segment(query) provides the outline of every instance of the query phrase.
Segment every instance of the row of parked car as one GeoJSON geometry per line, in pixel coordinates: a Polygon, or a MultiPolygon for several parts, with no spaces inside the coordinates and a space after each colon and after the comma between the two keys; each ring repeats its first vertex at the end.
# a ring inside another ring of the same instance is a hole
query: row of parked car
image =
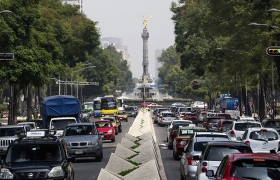
{"type": "Polygon", "coordinates": [[[220,180],[245,179],[279,179],[280,171],[280,159],[277,153],[280,149],[280,139],[279,135],[280,121],[272,120],[260,122],[256,119],[251,117],[240,117],[233,119],[224,114],[210,113],[202,121],[202,127],[198,127],[192,120],[177,119],[176,114],[165,109],[156,117],[157,108],[153,114],[153,123],[161,123],[161,119],[165,113],[173,113],[173,120],[167,123],[167,142],[168,148],[172,150],[172,155],[174,160],[180,160],[180,180],[192,178],[198,180],[215,179],[220,180]]]}

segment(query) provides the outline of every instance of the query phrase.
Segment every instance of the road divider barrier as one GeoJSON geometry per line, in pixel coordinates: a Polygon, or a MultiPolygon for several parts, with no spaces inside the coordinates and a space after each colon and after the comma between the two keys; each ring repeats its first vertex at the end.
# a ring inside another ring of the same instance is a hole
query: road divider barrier
{"type": "Polygon", "coordinates": [[[146,180],[166,180],[166,176],[164,170],[162,162],[159,148],[156,142],[156,138],[153,125],[149,111],[140,111],[138,115],[135,119],[127,134],[125,136],[117,146],[115,152],[111,154],[108,162],[105,168],[102,168],[100,172],[97,180],[139,180],[137,179],[146,180]]]}

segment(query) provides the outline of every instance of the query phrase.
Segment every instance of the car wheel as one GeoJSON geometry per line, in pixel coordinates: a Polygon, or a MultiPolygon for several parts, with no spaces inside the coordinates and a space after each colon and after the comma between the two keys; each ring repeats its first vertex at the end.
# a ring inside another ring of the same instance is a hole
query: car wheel
{"type": "Polygon", "coordinates": [[[118,131],[115,131],[115,135],[118,135],[118,131]]]}
{"type": "Polygon", "coordinates": [[[111,138],[111,142],[115,142],[115,136],[112,140],[111,138]]]}
{"type": "Polygon", "coordinates": [[[95,156],[95,161],[97,162],[101,162],[102,157],[101,156],[100,154],[99,156],[95,156]]]}
{"type": "Polygon", "coordinates": [[[119,129],[118,132],[121,133],[122,131],[122,129],[119,129]]]}
{"type": "Polygon", "coordinates": [[[173,149],[173,159],[175,160],[179,160],[179,157],[173,149]]]}
{"type": "Polygon", "coordinates": [[[173,148],[173,146],[172,145],[168,145],[168,149],[172,150],[173,148]]]}

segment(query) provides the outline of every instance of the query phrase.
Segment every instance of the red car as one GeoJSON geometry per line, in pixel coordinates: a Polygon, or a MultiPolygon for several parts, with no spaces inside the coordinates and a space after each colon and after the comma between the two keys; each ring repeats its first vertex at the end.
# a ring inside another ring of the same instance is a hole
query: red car
{"type": "Polygon", "coordinates": [[[186,120],[190,120],[194,123],[192,124],[196,124],[197,127],[198,123],[198,117],[196,113],[187,112],[184,114],[184,118],[182,119],[186,120]]]}
{"type": "Polygon", "coordinates": [[[93,121],[95,122],[98,132],[102,132],[104,133],[103,138],[103,140],[111,140],[111,142],[115,142],[115,129],[110,120],[97,120],[93,121]]]}
{"type": "Polygon", "coordinates": [[[277,154],[261,153],[238,153],[226,155],[220,164],[215,175],[213,170],[207,170],[206,175],[209,179],[211,178],[215,180],[263,180],[267,179],[272,180],[278,180],[280,176],[280,158],[277,154]]]}

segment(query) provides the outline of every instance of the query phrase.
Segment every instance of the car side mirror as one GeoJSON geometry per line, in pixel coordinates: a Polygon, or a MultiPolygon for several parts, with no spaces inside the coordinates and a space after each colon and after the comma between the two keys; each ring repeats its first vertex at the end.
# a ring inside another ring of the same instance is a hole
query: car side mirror
{"type": "Polygon", "coordinates": [[[240,137],[235,138],[239,141],[242,141],[242,138],[240,137]]]}
{"type": "Polygon", "coordinates": [[[214,177],[214,171],[212,170],[208,170],[206,173],[206,175],[208,178],[213,177],[214,177]]]}

